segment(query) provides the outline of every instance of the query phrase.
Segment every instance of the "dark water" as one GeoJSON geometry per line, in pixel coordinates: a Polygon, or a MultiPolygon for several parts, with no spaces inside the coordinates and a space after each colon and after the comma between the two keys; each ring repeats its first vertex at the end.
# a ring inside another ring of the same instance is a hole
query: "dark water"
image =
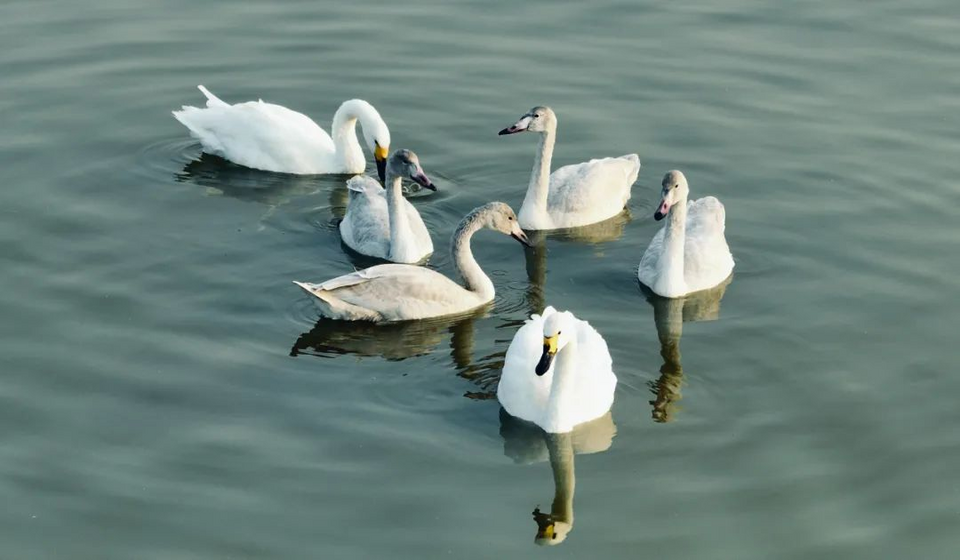
{"type": "Polygon", "coordinates": [[[957,156],[960,145],[960,5],[954,1],[613,3],[415,2],[394,3],[7,0],[0,8],[0,154],[3,182],[0,192],[0,541],[3,558],[620,558],[955,558],[960,544],[959,362],[960,231],[957,156]],[[325,324],[290,280],[322,280],[364,264],[343,251],[335,227],[345,204],[344,177],[294,177],[252,172],[204,156],[169,111],[201,100],[198,82],[230,101],[262,98],[304,111],[326,127],[340,100],[360,96],[374,103],[391,126],[394,146],[416,149],[441,191],[415,200],[439,248],[430,265],[452,273],[446,241],[464,212],[495,198],[520,206],[536,139],[495,135],[534,104],[551,104],[560,121],[555,165],[636,151],[644,165],[626,216],[601,228],[550,238],[530,254],[505,236],[479,234],[473,248],[498,288],[493,309],[463,320],[375,328],[325,324]],[[619,383],[610,425],[558,441],[501,422],[494,392],[502,358],[519,321],[546,302],[594,323],[610,344],[619,383]],[[737,263],[733,281],[712,296],[678,305],[647,298],[636,283],[635,266],[658,225],[650,219],[661,174],[672,167],[686,171],[694,196],[713,194],[727,204],[727,238],[737,263]],[[561,547],[537,548],[532,510],[554,504],[554,471],[563,497],[575,471],[575,525],[561,547]]]}

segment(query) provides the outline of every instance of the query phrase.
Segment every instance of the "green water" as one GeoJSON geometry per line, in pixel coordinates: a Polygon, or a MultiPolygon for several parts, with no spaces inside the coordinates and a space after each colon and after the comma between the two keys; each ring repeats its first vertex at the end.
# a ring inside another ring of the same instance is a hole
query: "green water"
{"type": "Polygon", "coordinates": [[[0,8],[0,267],[0,558],[468,558],[847,559],[956,558],[960,540],[959,376],[960,233],[957,155],[960,150],[960,5],[951,0],[851,2],[416,2],[394,3],[7,0],[0,8]],[[201,100],[199,82],[230,102],[261,98],[306,112],[325,127],[341,100],[359,96],[373,103],[391,126],[394,148],[413,148],[441,191],[414,199],[438,245],[430,266],[453,273],[446,242],[464,212],[495,198],[519,207],[533,160],[534,137],[495,135],[536,103],[553,106],[560,122],[554,166],[636,151],[644,164],[626,215],[602,228],[545,238],[529,253],[504,235],[479,234],[473,249],[498,289],[494,308],[468,320],[375,328],[318,323],[315,307],[290,281],[327,279],[364,264],[344,251],[335,228],[346,203],[344,177],[293,177],[247,171],[204,156],[169,111],[201,100]],[[547,303],[589,320],[607,339],[620,382],[609,423],[590,433],[552,439],[502,420],[493,392],[508,342],[523,317],[547,303]],[[715,195],[727,206],[727,239],[737,263],[732,282],[710,299],[678,305],[646,297],[636,282],[636,264],[660,224],[652,220],[660,178],[671,167],[685,171],[694,196],[715,195]],[[536,547],[533,508],[550,511],[556,484],[563,497],[575,474],[574,527],[560,547],[536,547]]]}

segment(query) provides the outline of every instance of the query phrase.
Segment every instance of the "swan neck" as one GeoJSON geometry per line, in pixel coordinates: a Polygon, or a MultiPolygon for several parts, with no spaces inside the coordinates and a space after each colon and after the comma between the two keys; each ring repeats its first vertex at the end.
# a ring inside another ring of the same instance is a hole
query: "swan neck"
{"type": "Polygon", "coordinates": [[[491,301],[495,294],[493,283],[480,267],[473,256],[471,248],[471,240],[473,235],[484,226],[484,214],[480,212],[470,214],[462,220],[452,239],[451,253],[458,272],[463,279],[466,289],[477,295],[484,301],[491,301]]]}
{"type": "Polygon", "coordinates": [[[535,208],[546,212],[549,187],[549,179],[556,134],[556,129],[552,127],[541,134],[538,149],[535,156],[534,164],[527,192],[523,204],[523,208],[535,208]]]}
{"type": "Polygon", "coordinates": [[[357,120],[361,115],[362,107],[353,101],[347,101],[342,104],[335,113],[331,127],[331,133],[337,156],[346,170],[357,170],[358,163],[360,172],[365,167],[365,161],[356,131],[357,120]]]}
{"type": "Polygon", "coordinates": [[[662,258],[666,260],[660,264],[665,271],[664,281],[673,286],[679,286],[684,285],[684,254],[685,232],[687,213],[687,198],[683,197],[672,206],[668,214],[664,235],[664,246],[662,258]]]}
{"type": "Polygon", "coordinates": [[[388,167],[386,178],[388,188],[386,194],[390,232],[390,251],[395,260],[402,256],[395,254],[401,244],[410,239],[410,230],[407,214],[403,206],[402,183],[402,177],[393,174],[388,167]]]}
{"type": "Polygon", "coordinates": [[[576,404],[576,397],[573,386],[575,381],[578,350],[575,337],[571,337],[567,344],[562,347],[557,355],[550,392],[548,399],[546,424],[555,432],[569,432],[574,426],[568,422],[567,416],[576,404]]]}
{"type": "Polygon", "coordinates": [[[547,439],[548,452],[555,485],[555,494],[551,509],[551,516],[554,520],[564,522],[572,525],[574,516],[573,509],[573,502],[575,487],[575,473],[574,452],[571,432],[562,434],[548,434],[547,439]]]}

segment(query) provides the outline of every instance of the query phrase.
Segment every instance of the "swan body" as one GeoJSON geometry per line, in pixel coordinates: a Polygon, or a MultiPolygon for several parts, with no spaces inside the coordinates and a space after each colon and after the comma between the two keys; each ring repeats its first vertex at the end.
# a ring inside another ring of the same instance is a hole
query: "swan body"
{"type": "Polygon", "coordinates": [[[508,349],[497,393],[498,400],[509,415],[535,423],[548,433],[563,433],[572,431],[575,426],[602,416],[612,407],[617,378],[612,369],[612,360],[605,340],[589,323],[578,319],[570,312],[559,312],[548,305],[540,315],[534,314],[516,333],[508,349]]]}
{"type": "Polygon", "coordinates": [[[491,202],[470,212],[461,222],[453,237],[452,252],[456,267],[466,286],[461,286],[438,272],[422,267],[405,264],[384,264],[357,271],[317,284],[302,282],[293,282],[315,297],[322,315],[335,319],[385,322],[422,319],[465,313],[492,301],[495,294],[493,283],[480,268],[470,251],[470,241],[474,233],[485,227],[510,235],[526,245],[528,241],[509,206],[501,202],[491,202]]]}
{"type": "Polygon", "coordinates": [[[669,171],[662,181],[662,199],[654,217],[658,220],[668,217],[667,222],[655,235],[641,259],[638,271],[639,280],[656,294],[665,297],[674,298],[714,287],[730,276],[735,265],[725,238],[725,211],[723,205],[714,197],[706,197],[693,201],[687,201],[689,190],[685,176],[680,171],[669,171]]]}
{"type": "MultiPolygon", "coordinates": [[[[356,132],[356,122],[360,120],[365,140],[378,163],[378,170],[382,167],[389,149],[390,135],[387,126],[376,110],[368,102],[357,99],[345,101],[335,113],[331,127],[332,137],[311,119],[305,115],[282,106],[260,101],[252,101],[231,105],[221,100],[201,85],[197,86],[207,99],[206,108],[185,106],[179,111],[173,111],[174,117],[188,128],[191,135],[200,141],[205,151],[244,166],[267,171],[300,174],[363,173],[366,163],[356,132]]],[[[382,171],[379,178],[384,179],[382,171]]]]}
{"type": "Polygon", "coordinates": [[[549,107],[534,107],[513,125],[500,131],[500,135],[531,131],[541,133],[540,142],[527,192],[519,214],[521,228],[535,230],[546,230],[584,226],[606,220],[621,213],[631,195],[631,187],[636,180],[640,169],[640,162],[637,154],[591,160],[587,162],[562,167],[550,174],[550,168],[555,141],[557,121],[554,113],[549,107]]]}
{"type": "Polygon", "coordinates": [[[345,244],[358,253],[399,263],[418,263],[433,252],[433,244],[429,233],[419,213],[413,205],[402,196],[401,184],[404,174],[425,188],[437,190],[424,173],[415,154],[408,150],[399,150],[393,153],[387,163],[386,176],[387,191],[372,178],[362,175],[351,178],[346,185],[351,193],[345,216],[338,227],[345,244]]]}

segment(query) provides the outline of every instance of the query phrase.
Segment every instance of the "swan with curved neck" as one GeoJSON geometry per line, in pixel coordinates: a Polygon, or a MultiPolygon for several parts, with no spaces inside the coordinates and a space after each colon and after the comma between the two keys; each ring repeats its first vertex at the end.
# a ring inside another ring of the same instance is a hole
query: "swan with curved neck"
{"type": "Polygon", "coordinates": [[[206,108],[186,106],[172,114],[201,142],[204,151],[250,168],[294,174],[355,174],[364,172],[366,161],[355,130],[358,120],[363,130],[364,140],[376,160],[380,181],[384,180],[384,170],[390,143],[389,129],[375,108],[366,101],[354,99],[343,102],[334,115],[331,128],[332,137],[306,115],[275,104],[265,103],[261,100],[234,104],[224,102],[202,86],[197,86],[207,99],[206,108]]]}
{"type": "Polygon", "coordinates": [[[340,233],[345,244],[358,253],[399,263],[417,263],[433,252],[433,244],[428,231],[418,211],[402,194],[402,180],[405,176],[425,189],[437,190],[421,168],[418,156],[410,150],[398,150],[389,157],[386,169],[386,190],[370,177],[357,175],[346,183],[351,195],[345,215],[339,226],[340,233]]]}
{"type": "Polygon", "coordinates": [[[322,315],[336,319],[384,322],[421,319],[466,313],[492,301],[495,294],[493,283],[480,267],[473,256],[470,245],[473,235],[481,229],[487,228],[509,235],[525,245],[529,243],[511,208],[502,202],[492,202],[473,210],[460,223],[451,243],[453,261],[465,285],[460,285],[438,272],[422,267],[404,264],[384,264],[361,270],[317,284],[302,282],[293,282],[315,297],[322,315]]]}
{"type": "Polygon", "coordinates": [[[656,294],[664,297],[673,298],[714,287],[730,276],[734,266],[734,262],[725,238],[725,208],[715,197],[710,196],[688,202],[689,189],[686,178],[679,170],[667,172],[662,182],[661,199],[653,218],[658,221],[667,218],[666,224],[656,234],[642,257],[638,270],[639,280],[656,294]]]}
{"type": "Polygon", "coordinates": [[[606,220],[622,212],[631,194],[630,190],[638,175],[640,167],[639,157],[635,154],[592,160],[583,163],[561,167],[551,174],[550,170],[556,138],[557,118],[550,107],[536,106],[526,113],[513,125],[500,131],[501,136],[527,131],[540,133],[540,140],[525,198],[519,214],[521,226],[526,229],[543,230],[578,227],[606,220]]]}
{"type": "Polygon", "coordinates": [[[612,407],[617,379],[612,369],[612,361],[606,343],[598,332],[586,322],[578,319],[570,312],[558,312],[552,307],[547,307],[541,315],[533,315],[516,334],[508,349],[497,393],[499,402],[510,415],[535,423],[548,433],[562,433],[571,431],[575,426],[602,416],[612,407]]]}

